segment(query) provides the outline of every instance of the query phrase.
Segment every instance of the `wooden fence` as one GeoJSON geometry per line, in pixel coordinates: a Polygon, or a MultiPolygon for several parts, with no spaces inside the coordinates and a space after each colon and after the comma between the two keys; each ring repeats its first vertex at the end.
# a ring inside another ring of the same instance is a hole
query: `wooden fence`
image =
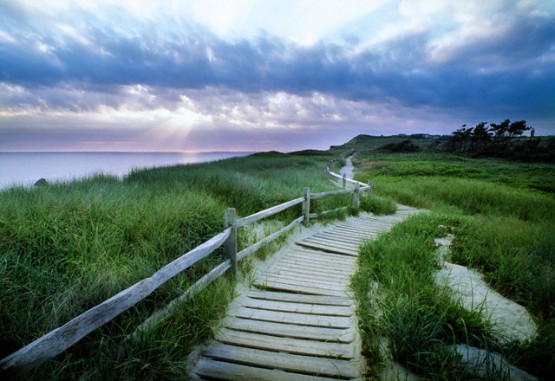
{"type": "Polygon", "coordinates": [[[171,312],[181,303],[189,299],[231,268],[235,276],[237,272],[237,262],[256,251],[262,246],[278,238],[302,222],[307,227],[311,220],[331,211],[319,213],[310,213],[310,201],[336,195],[352,194],[352,205],[358,208],[360,192],[372,189],[371,185],[348,179],[331,171],[332,159],[326,166],[327,175],[335,179],[339,179],[343,189],[311,194],[310,189],[306,188],[300,197],[239,219],[234,208],[227,208],[225,216],[225,229],[212,238],[161,268],[151,276],[140,281],[43,336],[8,356],[0,360],[0,374],[11,375],[28,370],[58,355],[92,332],[143,300],[158,288],[172,278],[223,246],[228,258],[205,275],[194,284],[182,295],[154,314],[139,326],[135,332],[127,338],[135,337],[136,333],[147,329],[171,312]],[[302,203],[302,215],[291,222],[286,226],[237,253],[237,229],[274,215],[302,203]],[[352,185],[352,189],[348,189],[348,184],[352,185]]]}

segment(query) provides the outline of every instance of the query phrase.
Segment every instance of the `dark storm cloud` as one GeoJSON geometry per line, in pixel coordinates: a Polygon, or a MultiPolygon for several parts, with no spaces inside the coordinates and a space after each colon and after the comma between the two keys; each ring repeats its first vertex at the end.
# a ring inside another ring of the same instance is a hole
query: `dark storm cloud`
{"type": "Polygon", "coordinates": [[[31,105],[35,107],[60,107],[75,111],[93,109],[101,104],[117,107],[126,101],[127,94],[121,87],[141,84],[159,98],[154,103],[142,102],[141,107],[169,107],[180,99],[175,91],[209,88],[223,88],[249,93],[280,91],[292,94],[303,95],[319,92],[345,99],[368,102],[394,99],[404,105],[475,109],[521,110],[531,113],[553,115],[554,89],[555,17],[522,15],[506,24],[502,32],[491,38],[482,38],[451,48],[441,60],[430,59],[431,33],[408,34],[379,47],[358,51],[354,42],[349,45],[322,43],[306,47],[269,35],[261,35],[255,39],[231,41],[221,39],[200,26],[190,23],[184,25],[168,19],[161,23],[127,28],[133,22],[121,14],[118,20],[104,20],[84,11],[77,18],[85,21],[76,28],[60,32],[55,26],[33,25],[34,19],[27,19],[24,11],[8,3],[2,6],[0,48],[0,82],[21,87],[29,91],[25,96],[16,93],[3,96],[4,106],[31,105]]]}

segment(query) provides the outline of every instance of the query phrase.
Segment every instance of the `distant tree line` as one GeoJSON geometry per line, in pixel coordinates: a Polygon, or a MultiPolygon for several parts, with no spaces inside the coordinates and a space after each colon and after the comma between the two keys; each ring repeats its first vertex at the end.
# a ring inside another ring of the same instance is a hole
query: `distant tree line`
{"type": "Polygon", "coordinates": [[[508,119],[498,124],[494,123],[480,122],[475,126],[469,128],[465,125],[451,134],[445,144],[444,149],[449,152],[457,153],[470,154],[477,156],[495,156],[527,161],[544,161],[551,162],[555,161],[555,139],[549,139],[545,142],[539,137],[535,137],[534,130],[524,120],[512,122],[508,119]],[[523,137],[524,132],[531,131],[530,137],[523,137]]]}

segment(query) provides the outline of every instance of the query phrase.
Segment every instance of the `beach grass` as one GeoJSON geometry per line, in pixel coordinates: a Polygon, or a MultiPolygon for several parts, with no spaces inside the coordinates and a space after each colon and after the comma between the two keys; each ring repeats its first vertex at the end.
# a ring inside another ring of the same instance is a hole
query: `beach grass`
{"type": "MultiPolygon", "coordinates": [[[[541,378],[550,379],[555,376],[555,361],[552,355],[555,351],[555,248],[555,199],[553,189],[555,178],[555,166],[546,164],[524,164],[492,159],[478,159],[433,152],[424,152],[392,155],[378,152],[365,152],[354,157],[357,167],[356,178],[361,181],[372,179],[376,194],[393,198],[401,203],[430,210],[430,214],[411,218],[377,240],[363,246],[360,258],[360,271],[352,281],[359,301],[361,325],[367,356],[376,370],[383,362],[380,353],[380,337],[389,339],[393,359],[428,379],[468,379],[473,377],[463,372],[451,351],[445,350],[448,344],[463,343],[500,352],[516,365],[541,378]],[[434,239],[448,233],[454,234],[451,252],[453,262],[479,270],[490,285],[500,293],[526,307],[532,314],[538,326],[538,337],[530,342],[502,344],[488,330],[488,322],[475,313],[466,312],[440,288],[434,284],[433,274],[439,268],[434,256],[434,239]]],[[[494,380],[504,375],[490,375],[494,380]]]]}
{"type": "MultiPolygon", "coordinates": [[[[17,186],[0,192],[0,249],[2,253],[0,289],[0,358],[7,355],[138,281],[151,275],[161,267],[222,231],[225,209],[233,206],[241,217],[301,196],[308,185],[313,192],[337,189],[326,176],[325,166],[331,155],[291,155],[268,153],[213,162],[134,171],[122,180],[102,175],[70,182],[26,189],[17,186]]],[[[221,249],[168,282],[143,301],[93,333],[61,355],[26,374],[24,379],[171,379],[183,377],[188,353],[197,345],[210,337],[216,322],[224,316],[227,304],[233,296],[234,280],[229,274],[221,278],[196,297],[180,306],[177,312],[134,340],[123,340],[151,314],[182,294],[187,288],[225,258],[221,249]]],[[[300,206],[280,213],[262,229],[262,236],[273,232],[301,213],[300,206]]],[[[313,211],[333,209],[349,201],[342,195],[313,203],[313,211]]],[[[239,247],[247,246],[253,232],[241,227],[239,247]]],[[[258,254],[261,258],[274,248],[262,248],[258,254]]]]}

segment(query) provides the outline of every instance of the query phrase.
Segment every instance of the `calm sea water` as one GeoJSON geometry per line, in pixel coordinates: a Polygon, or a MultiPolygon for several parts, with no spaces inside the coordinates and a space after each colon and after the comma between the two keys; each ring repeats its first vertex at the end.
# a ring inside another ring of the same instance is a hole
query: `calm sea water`
{"type": "Polygon", "coordinates": [[[86,153],[82,152],[62,153],[0,153],[0,189],[15,185],[32,186],[39,178],[45,178],[48,182],[65,181],[88,176],[99,173],[107,174],[122,177],[134,169],[156,167],[180,164],[212,161],[250,154],[250,152],[222,152],[200,153],[154,153],[102,152],[86,153]]]}

